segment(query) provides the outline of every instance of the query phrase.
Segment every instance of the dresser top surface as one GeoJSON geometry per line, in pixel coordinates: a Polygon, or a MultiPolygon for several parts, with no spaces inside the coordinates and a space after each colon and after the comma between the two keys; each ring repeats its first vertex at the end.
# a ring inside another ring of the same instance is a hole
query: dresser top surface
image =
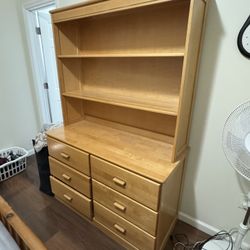
{"type": "Polygon", "coordinates": [[[70,125],[57,128],[47,132],[48,136],[63,142],[74,147],[106,160],[133,172],[158,182],[163,183],[179,163],[171,163],[171,155],[173,146],[167,143],[139,135],[86,120],[84,120],[70,125]]]}

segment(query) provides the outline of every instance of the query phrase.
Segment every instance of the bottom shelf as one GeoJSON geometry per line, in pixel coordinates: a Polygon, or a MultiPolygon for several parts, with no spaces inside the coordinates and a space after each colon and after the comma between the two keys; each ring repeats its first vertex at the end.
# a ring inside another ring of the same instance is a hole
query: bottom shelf
{"type": "Polygon", "coordinates": [[[101,124],[95,121],[84,120],[70,125],[57,128],[48,132],[48,136],[68,144],[72,146],[116,164],[124,168],[160,183],[163,183],[172,172],[178,163],[171,163],[171,158],[173,147],[171,144],[146,137],[101,124]]]}

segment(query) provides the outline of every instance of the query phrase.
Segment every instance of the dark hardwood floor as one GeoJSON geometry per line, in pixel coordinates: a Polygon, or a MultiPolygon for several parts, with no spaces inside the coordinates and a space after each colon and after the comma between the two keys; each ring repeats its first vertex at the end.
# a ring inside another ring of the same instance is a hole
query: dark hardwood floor
{"type": "MultiPolygon", "coordinates": [[[[39,191],[39,181],[37,168],[34,156],[28,158],[28,162],[26,171],[1,183],[0,184],[0,195],[4,197],[6,201],[10,204],[17,213],[25,222],[37,235],[46,245],[48,249],[55,250],[85,250],[99,249],[101,250],[124,249],[100,231],[88,221],[82,218],[63,205],[54,198],[47,195],[39,191]]],[[[206,238],[209,236],[183,222],[178,221],[174,230],[173,234],[186,234],[192,243],[206,238]]],[[[165,250],[169,250],[173,249],[173,245],[170,239],[165,249],[165,250]]]]}

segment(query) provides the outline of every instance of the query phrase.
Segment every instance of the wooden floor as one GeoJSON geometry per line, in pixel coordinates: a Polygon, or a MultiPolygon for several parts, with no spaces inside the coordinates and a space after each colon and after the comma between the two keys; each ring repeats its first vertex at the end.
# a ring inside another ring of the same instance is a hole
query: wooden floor
{"type": "MultiPolygon", "coordinates": [[[[105,235],[89,222],[83,219],[61,204],[54,198],[46,195],[39,191],[39,181],[36,163],[33,156],[29,157],[26,171],[10,179],[0,183],[0,193],[26,223],[46,245],[48,249],[55,250],[85,250],[99,249],[101,250],[124,249],[105,235]]],[[[178,221],[174,230],[173,234],[186,234],[192,243],[193,242],[204,239],[208,237],[204,232],[199,231],[183,222],[178,221]]],[[[173,245],[170,239],[165,249],[166,250],[173,249],[173,245]]]]}

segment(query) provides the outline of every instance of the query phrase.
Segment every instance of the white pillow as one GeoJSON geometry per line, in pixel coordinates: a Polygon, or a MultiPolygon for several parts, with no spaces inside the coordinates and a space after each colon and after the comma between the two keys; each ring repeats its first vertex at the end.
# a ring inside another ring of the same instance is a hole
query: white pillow
{"type": "Polygon", "coordinates": [[[13,238],[12,238],[10,234],[0,220],[0,250],[20,250],[20,249],[13,238]]]}

